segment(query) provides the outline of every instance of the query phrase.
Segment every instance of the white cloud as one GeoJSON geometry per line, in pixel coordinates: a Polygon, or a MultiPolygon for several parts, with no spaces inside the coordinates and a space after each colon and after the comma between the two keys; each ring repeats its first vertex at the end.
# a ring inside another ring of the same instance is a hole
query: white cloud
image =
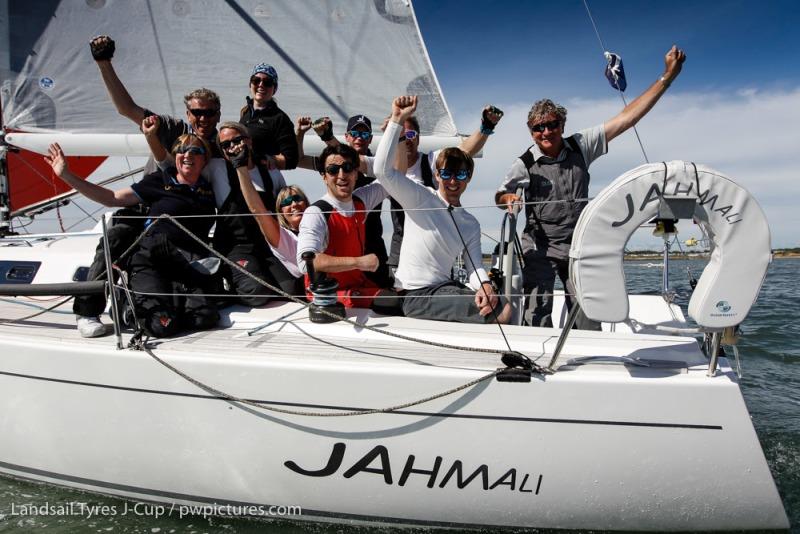
{"type": "MultiPolygon", "coordinates": [[[[723,173],[749,190],[765,211],[771,226],[773,247],[797,246],[800,241],[800,208],[800,172],[796,156],[800,145],[800,90],[767,92],[747,89],[733,94],[715,93],[668,93],[636,127],[651,162],[680,159],[705,164],[723,173]]],[[[483,158],[476,160],[476,175],[464,199],[464,205],[485,205],[490,203],[495,190],[513,161],[532,143],[524,122],[531,102],[502,105],[506,114],[485,148],[483,158]]],[[[632,129],[610,143],[609,153],[591,165],[591,195],[595,195],[616,177],[645,162],[632,129]]],[[[562,102],[569,110],[567,132],[592,126],[612,117],[622,108],[622,102],[617,98],[579,99],[562,102]]],[[[472,209],[488,233],[497,234],[501,213],[493,208],[472,209]]],[[[477,125],[477,111],[456,109],[456,121],[464,132],[477,125]]],[[[652,239],[651,247],[659,243],[652,239]]]]}

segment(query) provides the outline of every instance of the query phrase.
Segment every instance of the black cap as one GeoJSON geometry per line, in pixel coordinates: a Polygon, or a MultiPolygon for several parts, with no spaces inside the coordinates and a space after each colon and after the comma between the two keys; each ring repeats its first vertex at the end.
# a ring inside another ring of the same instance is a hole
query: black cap
{"type": "Polygon", "coordinates": [[[354,129],[356,126],[361,125],[366,126],[369,131],[372,132],[371,122],[369,118],[364,115],[356,115],[348,118],[347,129],[348,131],[354,129]]]}

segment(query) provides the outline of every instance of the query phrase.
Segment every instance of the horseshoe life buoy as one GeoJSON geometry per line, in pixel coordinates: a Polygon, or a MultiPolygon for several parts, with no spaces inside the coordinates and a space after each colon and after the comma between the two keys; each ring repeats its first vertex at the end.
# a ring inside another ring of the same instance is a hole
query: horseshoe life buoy
{"type": "Polygon", "coordinates": [[[761,208],[748,192],[725,176],[705,166],[682,161],[643,165],[620,176],[591,201],[581,215],[576,227],[570,252],[570,276],[575,288],[578,303],[589,318],[597,321],[618,322],[627,320],[629,309],[623,266],[624,247],[633,232],[642,224],[656,216],[662,195],[696,197],[694,221],[704,227],[711,242],[711,257],[700,278],[689,303],[688,314],[699,326],[714,329],[733,326],[742,322],[755,301],[771,260],[770,233],[766,218],[761,208]]]}

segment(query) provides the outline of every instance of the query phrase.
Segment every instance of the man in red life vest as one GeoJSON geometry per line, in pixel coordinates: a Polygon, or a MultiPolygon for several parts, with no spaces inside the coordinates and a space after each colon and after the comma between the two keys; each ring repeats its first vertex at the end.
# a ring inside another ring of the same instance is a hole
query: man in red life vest
{"type": "Polygon", "coordinates": [[[299,229],[297,253],[298,266],[302,272],[306,273],[306,266],[302,258],[303,252],[315,252],[314,267],[316,271],[326,273],[338,282],[338,300],[347,307],[369,308],[381,289],[366,277],[364,272],[373,272],[378,268],[379,260],[375,254],[365,254],[366,213],[386,198],[386,191],[376,181],[355,190],[359,164],[359,155],[352,147],[345,145],[327,146],[319,158],[323,164],[320,172],[327,188],[326,194],[305,211],[299,229]]]}

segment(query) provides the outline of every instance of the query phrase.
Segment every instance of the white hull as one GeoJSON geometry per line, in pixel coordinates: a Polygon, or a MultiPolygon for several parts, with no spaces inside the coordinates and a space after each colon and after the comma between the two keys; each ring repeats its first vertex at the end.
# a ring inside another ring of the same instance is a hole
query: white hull
{"type": "MultiPolygon", "coordinates": [[[[687,369],[677,372],[594,364],[523,383],[483,382],[463,392],[395,413],[344,417],[307,417],[263,412],[223,400],[185,381],[141,351],[115,351],[111,337],[86,343],[67,325],[43,331],[39,320],[27,327],[1,327],[0,396],[4,415],[0,421],[0,472],[134,499],[169,503],[302,506],[301,519],[462,526],[467,525],[628,530],[690,530],[787,528],[786,518],[733,373],[725,365],[716,377],[706,377],[706,363],[691,341],[642,335],[573,333],[564,351],[570,356],[597,353],[598,334],[609,347],[601,353],[688,361],[687,369]],[[331,476],[311,477],[290,470],[288,460],[309,471],[325,468],[337,442],[345,445],[342,463],[331,476]],[[461,489],[453,466],[460,460],[464,479],[485,464],[487,487],[481,473],[461,489]],[[376,447],[386,447],[386,464],[379,455],[362,471],[352,466],[376,447]],[[432,471],[440,461],[436,474],[412,473],[400,484],[411,455],[414,469],[432,471]]],[[[486,374],[498,365],[494,356],[462,353],[362,337],[349,325],[312,325],[301,312],[298,320],[269,328],[253,339],[235,328],[166,341],[154,352],[188,374],[224,392],[286,408],[319,412],[388,407],[442,392],[486,374]],[[318,339],[359,349],[338,349],[302,334],[300,328],[318,339]]],[[[531,355],[536,345],[552,352],[557,330],[509,328],[512,345],[531,355]]],[[[492,327],[447,326],[453,335],[478,346],[494,346],[492,327]]],[[[369,322],[394,323],[396,330],[423,336],[430,327],[411,330],[404,319],[377,318],[369,322]]],[[[259,311],[276,318],[294,304],[259,311]]]]}

